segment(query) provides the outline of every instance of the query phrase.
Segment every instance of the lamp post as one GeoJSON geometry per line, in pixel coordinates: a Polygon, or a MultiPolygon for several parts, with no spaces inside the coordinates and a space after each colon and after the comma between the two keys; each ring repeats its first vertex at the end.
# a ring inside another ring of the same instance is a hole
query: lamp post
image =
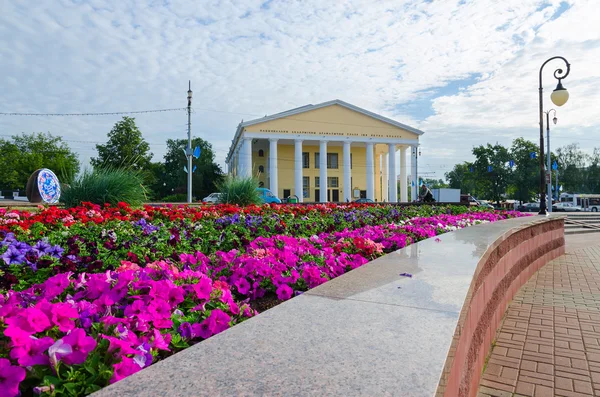
{"type": "Polygon", "coordinates": [[[555,109],[550,109],[549,111],[545,112],[546,116],[546,126],[547,134],[546,138],[547,142],[547,167],[546,169],[549,176],[547,180],[547,192],[548,208],[548,212],[552,212],[552,192],[551,169],[551,161],[550,138],[550,121],[549,116],[550,112],[554,112],[553,122],[556,126],[557,120],[556,113],[555,109]]]}
{"type": "Polygon", "coordinates": [[[191,126],[191,106],[192,98],[191,81],[189,81],[189,88],[187,94],[188,104],[187,108],[188,118],[188,143],[186,151],[187,159],[187,202],[192,204],[192,156],[193,152],[192,149],[191,126]]]}
{"type": "Polygon", "coordinates": [[[557,106],[561,106],[565,104],[569,97],[568,91],[562,86],[562,79],[566,78],[570,71],[570,65],[564,57],[556,56],[545,61],[540,68],[539,75],[539,114],[540,136],[540,158],[539,162],[540,174],[540,208],[539,215],[547,215],[546,194],[545,190],[546,186],[545,182],[544,157],[543,114],[543,95],[542,72],[545,65],[549,62],[555,59],[561,59],[566,65],[566,72],[559,68],[554,71],[554,76],[558,81],[556,89],[552,92],[551,97],[552,102],[557,106]]]}

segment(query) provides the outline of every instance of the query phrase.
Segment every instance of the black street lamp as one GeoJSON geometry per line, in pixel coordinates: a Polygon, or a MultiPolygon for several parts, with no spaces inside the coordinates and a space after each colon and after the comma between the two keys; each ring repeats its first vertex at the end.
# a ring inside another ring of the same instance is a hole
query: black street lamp
{"type": "Polygon", "coordinates": [[[545,61],[540,68],[539,77],[539,114],[540,136],[540,156],[539,160],[540,176],[540,208],[539,215],[547,215],[545,174],[546,175],[544,163],[544,146],[543,123],[544,114],[543,107],[543,95],[542,70],[547,63],[555,59],[561,59],[566,65],[566,72],[559,68],[554,71],[554,76],[558,81],[556,89],[552,92],[551,97],[552,102],[557,106],[561,106],[565,104],[569,97],[568,91],[562,86],[562,79],[566,78],[570,71],[570,65],[564,57],[556,56],[545,61]]]}

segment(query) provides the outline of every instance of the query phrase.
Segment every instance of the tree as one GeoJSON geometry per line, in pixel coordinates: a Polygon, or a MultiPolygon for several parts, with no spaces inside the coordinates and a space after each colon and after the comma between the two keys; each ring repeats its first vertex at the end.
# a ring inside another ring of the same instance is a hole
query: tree
{"type": "Polygon", "coordinates": [[[528,202],[539,194],[539,146],[534,143],[523,138],[516,138],[513,142],[510,152],[511,159],[516,163],[512,175],[511,183],[509,188],[511,197],[522,202],[528,202]],[[536,153],[536,157],[532,158],[530,153],[536,153]]]}
{"type": "Polygon", "coordinates": [[[474,174],[470,172],[472,166],[472,163],[465,162],[460,164],[456,164],[452,170],[445,174],[446,179],[450,188],[460,189],[462,194],[469,194],[477,196],[479,192],[478,191],[476,182],[474,176],[474,174]]]}
{"type": "Polygon", "coordinates": [[[53,171],[62,182],[69,183],[79,170],[79,161],[76,155],[63,140],[48,133],[33,133],[14,136],[10,140],[0,139],[0,188],[17,189],[24,189],[31,174],[38,169],[47,168],[53,171]]]}
{"type": "Polygon", "coordinates": [[[586,185],[589,189],[589,193],[600,193],[600,148],[594,148],[593,154],[589,157],[590,164],[587,170],[586,177],[586,185]]]}
{"type": "Polygon", "coordinates": [[[96,148],[98,152],[98,157],[90,160],[92,166],[97,167],[111,166],[115,167],[132,168],[136,170],[148,170],[152,156],[150,152],[149,144],[144,140],[140,131],[135,123],[135,119],[130,117],[125,116],[121,121],[117,122],[108,134],[108,141],[105,145],[97,144],[96,148]]]}
{"type": "Polygon", "coordinates": [[[437,179],[427,178],[423,178],[422,181],[428,188],[433,189],[444,188],[448,188],[448,184],[446,183],[441,179],[435,180],[437,179]]]}
{"type": "Polygon", "coordinates": [[[579,145],[575,143],[557,149],[557,154],[559,169],[559,178],[563,187],[563,191],[574,193],[585,193],[589,192],[588,186],[586,184],[586,164],[588,157],[583,151],[579,149],[579,145]]]}
{"type": "MultiPolygon", "coordinates": [[[[187,160],[184,151],[187,146],[187,139],[182,139],[174,140],[170,138],[167,142],[167,152],[164,157],[165,162],[163,168],[157,165],[155,167],[157,181],[154,188],[156,192],[160,192],[162,196],[174,193],[183,193],[187,192],[187,174],[184,170],[187,165],[187,160]]],[[[222,179],[223,173],[219,165],[214,162],[215,156],[211,144],[200,138],[196,138],[192,140],[192,147],[200,146],[201,152],[199,159],[193,159],[193,163],[196,169],[193,173],[193,196],[200,199],[216,191],[216,186],[222,179]]]]}
{"type": "Polygon", "coordinates": [[[499,144],[494,145],[489,144],[473,148],[472,152],[476,159],[473,166],[477,182],[477,186],[479,193],[487,199],[499,202],[505,194],[511,175],[511,171],[507,164],[510,159],[509,152],[507,148],[499,144]]]}

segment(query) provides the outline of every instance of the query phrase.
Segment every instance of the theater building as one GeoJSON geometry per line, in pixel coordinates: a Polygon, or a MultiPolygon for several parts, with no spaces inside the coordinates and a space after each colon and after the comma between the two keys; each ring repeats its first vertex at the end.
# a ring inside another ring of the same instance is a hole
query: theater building
{"type": "MultiPolygon", "coordinates": [[[[267,187],[281,199],[296,195],[301,202],[343,202],[366,198],[380,202],[408,202],[407,185],[416,186],[417,164],[417,151],[422,131],[369,111],[339,100],[305,106],[239,124],[226,159],[229,174],[257,177],[261,186],[267,187]],[[399,188],[389,188],[390,183],[399,179],[399,188]]],[[[416,189],[412,189],[411,201],[415,200],[416,189]]]]}

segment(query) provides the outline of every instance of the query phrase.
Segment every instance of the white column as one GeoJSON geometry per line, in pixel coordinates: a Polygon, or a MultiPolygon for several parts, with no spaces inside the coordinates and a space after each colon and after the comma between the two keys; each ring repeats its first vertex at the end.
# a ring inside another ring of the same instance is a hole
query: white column
{"type": "Polygon", "coordinates": [[[294,158],[295,164],[295,170],[294,174],[295,186],[294,193],[298,198],[299,202],[303,202],[303,177],[302,173],[303,168],[302,155],[302,140],[298,139],[295,142],[295,154],[294,158]]]}
{"type": "Polygon", "coordinates": [[[400,190],[400,202],[408,202],[407,189],[408,180],[407,182],[406,161],[406,146],[402,146],[400,149],[400,177],[401,181],[400,190]]]}
{"type": "Polygon", "coordinates": [[[374,160],[373,143],[366,143],[366,172],[367,194],[367,198],[374,201],[375,200],[374,193],[374,160]]]}
{"type": "Polygon", "coordinates": [[[278,153],[277,155],[278,139],[269,139],[269,166],[270,166],[269,170],[270,184],[269,189],[278,197],[280,197],[278,189],[278,153]]]}
{"type": "Polygon", "coordinates": [[[382,201],[386,201],[386,203],[389,199],[388,190],[389,178],[388,165],[389,163],[388,154],[382,154],[382,201]]]}
{"type": "Polygon", "coordinates": [[[242,175],[245,177],[252,177],[252,142],[251,138],[243,138],[243,142],[242,146],[241,155],[243,159],[242,164],[242,175]]]}
{"type": "Polygon", "coordinates": [[[327,182],[327,141],[321,140],[320,143],[320,202],[327,202],[327,187],[328,189],[327,182]]]}
{"type": "Polygon", "coordinates": [[[343,201],[346,202],[352,201],[351,190],[352,192],[351,179],[351,142],[345,141],[343,144],[343,185],[344,183],[343,192],[343,201]]]}
{"type": "Polygon", "coordinates": [[[396,156],[396,144],[388,144],[389,166],[389,180],[388,197],[389,197],[388,201],[394,203],[398,201],[397,192],[397,179],[396,156]]]}
{"type": "Polygon", "coordinates": [[[417,151],[416,146],[411,146],[409,150],[411,151],[411,201],[416,201],[418,197],[418,187],[417,176],[416,159],[417,151]]]}

